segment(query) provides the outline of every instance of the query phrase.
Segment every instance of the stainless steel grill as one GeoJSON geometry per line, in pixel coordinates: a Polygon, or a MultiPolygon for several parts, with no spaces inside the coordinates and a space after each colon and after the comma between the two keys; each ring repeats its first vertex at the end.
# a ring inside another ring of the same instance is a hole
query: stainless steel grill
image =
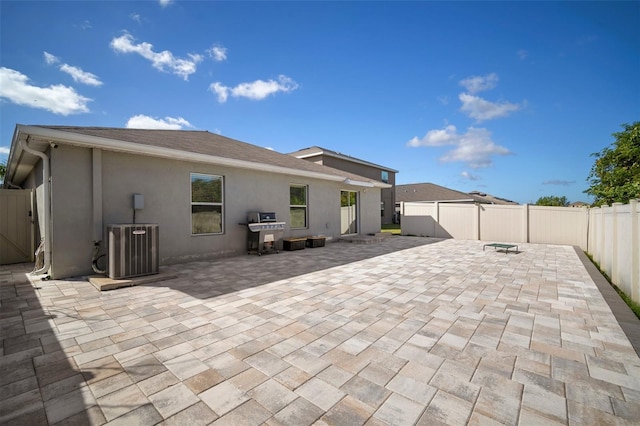
{"type": "Polygon", "coordinates": [[[275,212],[250,212],[247,217],[248,237],[248,253],[256,252],[260,255],[265,252],[273,252],[277,253],[282,250],[284,227],[285,229],[286,222],[277,222],[275,212]]]}

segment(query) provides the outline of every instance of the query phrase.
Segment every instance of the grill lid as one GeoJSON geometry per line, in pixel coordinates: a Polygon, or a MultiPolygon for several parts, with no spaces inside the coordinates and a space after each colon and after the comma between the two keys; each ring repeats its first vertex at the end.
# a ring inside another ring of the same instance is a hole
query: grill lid
{"type": "Polygon", "coordinates": [[[275,212],[249,212],[247,220],[250,223],[261,223],[276,222],[276,216],[275,212]]]}

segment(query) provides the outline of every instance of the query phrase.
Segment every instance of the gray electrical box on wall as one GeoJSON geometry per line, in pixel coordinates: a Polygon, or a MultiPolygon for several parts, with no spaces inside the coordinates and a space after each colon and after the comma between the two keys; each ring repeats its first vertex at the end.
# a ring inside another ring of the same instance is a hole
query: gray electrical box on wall
{"type": "Polygon", "coordinates": [[[141,194],[133,194],[133,209],[136,210],[140,210],[144,209],[144,196],[141,194]]]}

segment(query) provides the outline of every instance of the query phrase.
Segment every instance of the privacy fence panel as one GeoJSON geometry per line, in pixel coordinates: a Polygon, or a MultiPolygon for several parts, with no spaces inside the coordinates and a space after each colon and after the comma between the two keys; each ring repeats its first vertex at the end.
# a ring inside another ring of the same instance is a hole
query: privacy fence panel
{"type": "Polygon", "coordinates": [[[575,245],[580,246],[583,250],[587,250],[587,232],[589,217],[587,208],[545,207],[547,206],[528,206],[529,210],[529,242],[536,243],[570,245],[575,245]]]}
{"type": "Polygon", "coordinates": [[[439,227],[440,233],[439,237],[449,237],[457,239],[478,239],[477,219],[478,211],[477,206],[473,204],[457,204],[439,203],[439,227]]]}
{"type": "Polygon", "coordinates": [[[479,205],[480,213],[480,239],[486,241],[509,242],[526,242],[526,222],[525,211],[522,206],[486,205],[479,205]]]}
{"type": "Polygon", "coordinates": [[[0,265],[28,262],[33,261],[34,257],[34,225],[32,221],[33,213],[33,194],[31,190],[0,189],[0,265]]]}
{"type": "Polygon", "coordinates": [[[437,217],[435,205],[432,203],[403,203],[401,210],[401,233],[404,235],[410,235],[430,237],[435,237],[436,235],[435,218],[437,217]]]}

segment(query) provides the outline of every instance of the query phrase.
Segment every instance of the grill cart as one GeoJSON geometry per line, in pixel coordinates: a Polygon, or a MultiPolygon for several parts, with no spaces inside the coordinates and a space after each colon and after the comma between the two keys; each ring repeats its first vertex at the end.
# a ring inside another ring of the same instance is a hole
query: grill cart
{"type": "Polygon", "coordinates": [[[247,219],[248,235],[248,253],[256,252],[259,255],[266,252],[273,252],[277,253],[282,250],[284,229],[286,224],[285,222],[277,222],[275,212],[250,212],[247,219]]]}

